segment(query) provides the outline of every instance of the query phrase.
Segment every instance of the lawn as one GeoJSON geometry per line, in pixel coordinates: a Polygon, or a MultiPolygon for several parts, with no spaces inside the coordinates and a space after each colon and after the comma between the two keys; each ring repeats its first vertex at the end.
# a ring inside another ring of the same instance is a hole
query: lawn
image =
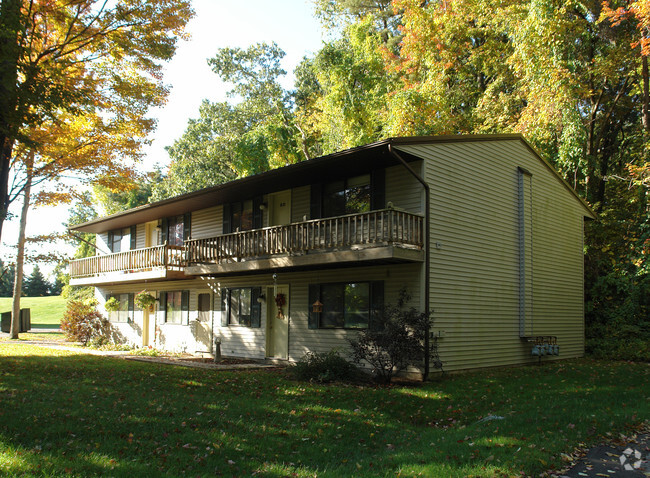
{"type": "MultiPolygon", "coordinates": [[[[45,297],[21,297],[21,308],[30,308],[31,319],[32,327],[39,328],[59,328],[59,324],[65,310],[65,300],[60,296],[49,296],[45,297]]],[[[12,298],[0,298],[0,312],[12,311],[12,298]]]]}
{"type": "Polygon", "coordinates": [[[650,370],[647,364],[609,363],[584,360],[454,375],[420,386],[382,387],[308,384],[289,379],[283,371],[245,371],[229,372],[193,369],[84,355],[4,342],[0,346],[0,475],[7,476],[252,476],[428,476],[531,476],[567,464],[561,454],[618,434],[650,417],[650,370]]]}

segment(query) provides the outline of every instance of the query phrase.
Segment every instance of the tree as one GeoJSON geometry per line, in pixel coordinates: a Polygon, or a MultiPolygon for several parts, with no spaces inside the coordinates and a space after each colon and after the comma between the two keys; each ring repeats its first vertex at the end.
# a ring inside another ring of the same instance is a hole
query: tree
{"type": "Polygon", "coordinates": [[[166,95],[161,76],[162,62],[173,57],[176,43],[192,13],[189,0],[117,0],[113,2],[93,0],[37,2],[24,0],[5,0],[0,7],[0,131],[0,231],[10,203],[9,182],[16,142],[29,144],[34,141],[25,131],[25,126],[36,127],[47,122],[55,125],[61,115],[75,116],[92,114],[93,121],[102,123],[105,128],[131,129],[142,133],[132,135],[131,157],[138,158],[137,146],[154,126],[154,122],[144,116],[149,107],[161,105],[166,95]]]}
{"type": "Polygon", "coordinates": [[[7,265],[0,259],[0,297],[11,297],[12,295],[14,281],[15,269],[14,263],[7,265]]]}
{"type": "Polygon", "coordinates": [[[26,297],[38,297],[50,295],[51,284],[46,279],[42,273],[38,265],[35,265],[31,275],[27,278],[23,290],[26,297]]]}
{"type": "Polygon", "coordinates": [[[281,61],[285,54],[277,45],[264,43],[245,48],[222,48],[208,62],[216,74],[224,81],[233,85],[228,96],[239,99],[237,103],[225,102],[212,103],[204,99],[199,111],[199,118],[190,120],[186,132],[167,149],[172,161],[166,180],[154,186],[153,196],[156,200],[225,182],[235,178],[258,173],[276,167],[308,159],[308,148],[303,147],[303,136],[293,114],[293,97],[278,82],[286,73],[281,66],[281,61]]]}
{"type": "MultiPolygon", "coordinates": [[[[163,180],[163,176],[159,170],[155,170],[133,180],[124,188],[120,190],[115,190],[97,183],[93,189],[93,204],[102,211],[102,214],[112,214],[147,204],[150,200],[153,192],[153,186],[163,180]]],[[[91,219],[83,219],[85,221],[91,219]]]]}
{"type": "Polygon", "coordinates": [[[50,295],[58,296],[62,294],[63,287],[66,285],[68,278],[66,278],[67,274],[67,269],[68,265],[67,261],[57,264],[52,274],[53,278],[50,289],[50,295]]]}
{"type": "MultiPolygon", "coordinates": [[[[78,197],[69,210],[69,215],[65,226],[68,227],[90,221],[97,218],[98,215],[93,206],[93,195],[88,191],[86,191],[78,197]]],[[[94,256],[96,252],[95,246],[96,242],[96,238],[95,234],[89,233],[75,233],[70,238],[70,242],[77,247],[74,256],[75,259],[94,256]]]]}

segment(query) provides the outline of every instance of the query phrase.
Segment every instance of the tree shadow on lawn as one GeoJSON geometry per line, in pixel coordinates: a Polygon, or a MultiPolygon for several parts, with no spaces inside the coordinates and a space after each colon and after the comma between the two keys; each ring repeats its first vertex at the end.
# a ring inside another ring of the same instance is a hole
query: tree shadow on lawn
{"type": "MultiPolygon", "coordinates": [[[[0,411],[0,437],[5,473],[135,476],[148,476],[152,474],[237,475],[284,476],[288,475],[351,476],[420,472],[436,476],[482,476],[532,474],[544,468],[554,450],[544,449],[534,437],[549,434],[557,426],[547,423],[549,417],[531,416],[540,406],[522,410],[522,401],[502,399],[503,394],[519,386],[482,374],[453,377],[445,381],[416,388],[378,388],[346,385],[317,385],[288,381],[281,372],[252,371],[229,372],[197,370],[81,355],[0,357],[0,397],[3,405],[0,411]],[[479,417],[501,412],[505,419],[477,423],[479,417]]],[[[582,427],[576,424],[559,444],[572,448],[582,427]]],[[[533,402],[549,402],[551,392],[541,389],[533,402]]],[[[552,371],[532,379],[554,375],[552,371]]]]}

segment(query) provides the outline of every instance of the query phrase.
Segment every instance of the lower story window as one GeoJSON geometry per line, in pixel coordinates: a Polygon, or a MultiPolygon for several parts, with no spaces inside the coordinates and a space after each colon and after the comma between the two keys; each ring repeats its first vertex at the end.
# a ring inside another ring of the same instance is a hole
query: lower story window
{"type": "Polygon", "coordinates": [[[171,324],[182,324],[188,322],[189,312],[189,291],[169,291],[164,293],[165,313],[165,322],[171,324]]]}
{"type": "Polygon", "coordinates": [[[261,288],[251,287],[247,288],[240,288],[222,289],[222,326],[227,326],[232,325],[237,326],[254,327],[258,328],[261,324],[261,305],[258,299],[261,294],[261,288]]]}
{"type": "Polygon", "coordinates": [[[310,315],[309,324],[310,328],[322,328],[326,329],[335,328],[362,329],[368,328],[373,315],[383,309],[383,282],[351,282],[347,283],[314,284],[310,285],[310,315]],[[314,311],[314,302],[321,302],[320,310],[314,311]]]}
{"type": "Polygon", "coordinates": [[[119,303],[119,309],[115,311],[109,311],[109,320],[112,322],[128,322],[129,318],[133,318],[134,306],[134,294],[128,293],[122,294],[112,294],[107,298],[115,298],[119,303]]]}

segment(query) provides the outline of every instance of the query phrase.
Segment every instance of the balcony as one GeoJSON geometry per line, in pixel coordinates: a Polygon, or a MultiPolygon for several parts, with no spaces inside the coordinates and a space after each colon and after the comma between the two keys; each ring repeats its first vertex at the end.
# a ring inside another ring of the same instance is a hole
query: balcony
{"type": "Polygon", "coordinates": [[[184,271],[186,263],[184,253],[185,249],[181,246],[163,245],[91,257],[71,261],[69,265],[70,285],[94,285],[170,279],[179,279],[186,278],[184,271]]]}
{"type": "Polygon", "coordinates": [[[423,246],[424,238],[424,217],[418,215],[392,209],[387,209],[322,219],[227,234],[215,237],[189,240],[184,243],[187,249],[187,275],[221,274],[249,272],[283,268],[335,267],[341,265],[360,265],[365,263],[420,262],[424,260],[423,246]]]}

